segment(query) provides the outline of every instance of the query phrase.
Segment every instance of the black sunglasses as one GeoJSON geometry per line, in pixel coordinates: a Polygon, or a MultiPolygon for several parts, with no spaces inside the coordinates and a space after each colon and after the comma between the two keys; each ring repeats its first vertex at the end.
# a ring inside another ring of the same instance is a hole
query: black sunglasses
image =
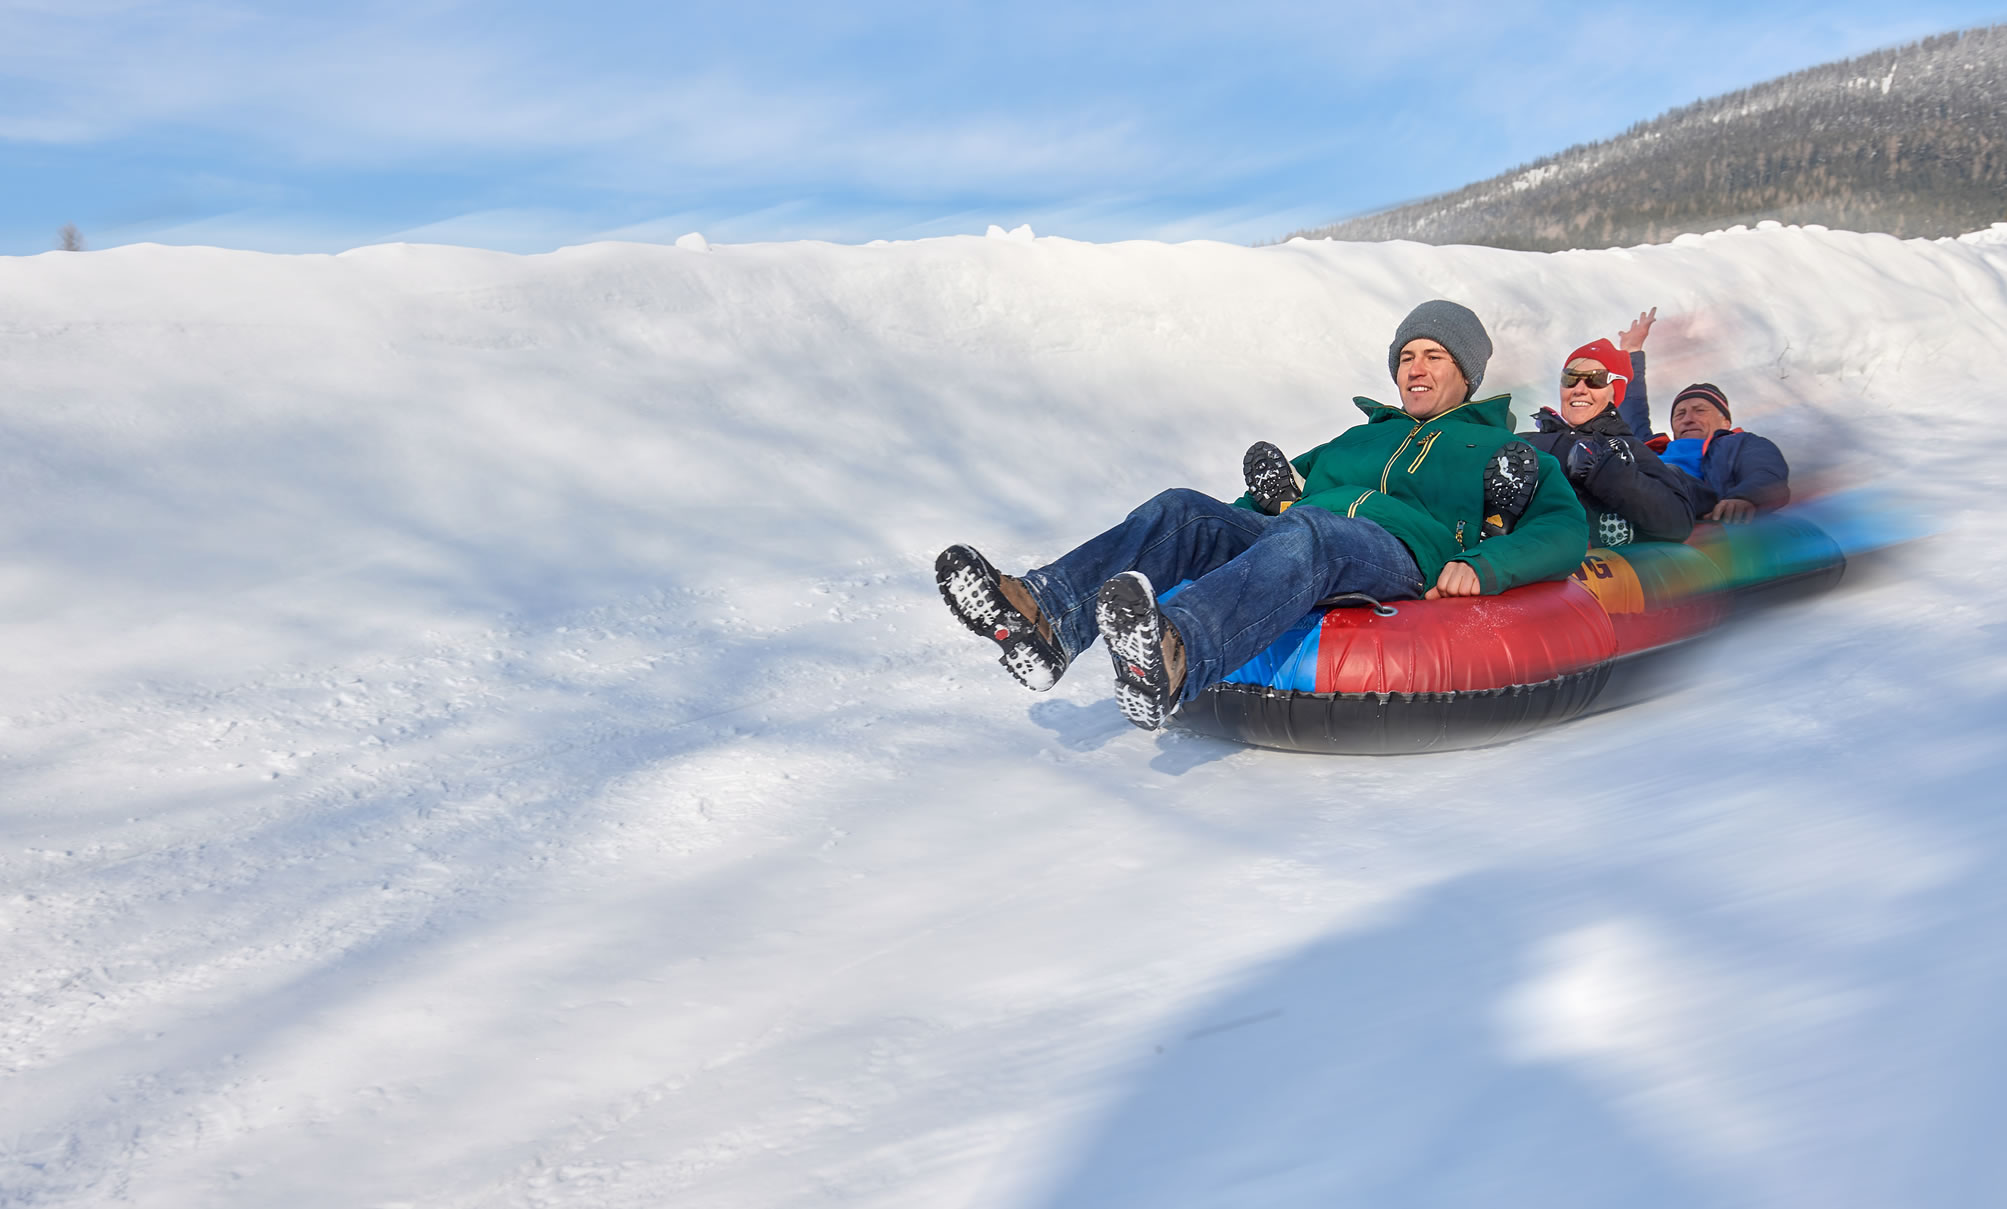
{"type": "Polygon", "coordinates": [[[1561,388],[1566,389],[1579,383],[1585,383],[1593,389],[1602,389],[1610,385],[1611,375],[1607,369],[1600,368],[1593,370],[1563,369],[1561,376],[1561,388]]]}

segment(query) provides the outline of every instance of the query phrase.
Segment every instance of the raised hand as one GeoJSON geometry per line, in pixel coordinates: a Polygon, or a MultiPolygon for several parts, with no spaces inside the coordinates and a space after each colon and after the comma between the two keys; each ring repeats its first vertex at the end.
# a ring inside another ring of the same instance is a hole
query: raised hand
{"type": "Polygon", "coordinates": [[[1656,318],[1656,306],[1648,312],[1641,313],[1637,319],[1618,336],[1618,348],[1626,353],[1642,351],[1643,347],[1656,318]]]}

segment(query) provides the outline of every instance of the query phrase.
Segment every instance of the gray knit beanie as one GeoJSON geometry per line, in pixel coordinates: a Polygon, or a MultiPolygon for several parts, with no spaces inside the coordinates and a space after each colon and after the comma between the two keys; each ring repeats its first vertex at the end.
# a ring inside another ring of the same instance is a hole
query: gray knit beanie
{"type": "Polygon", "coordinates": [[[1493,345],[1480,320],[1471,310],[1457,303],[1438,299],[1418,305],[1399,325],[1389,349],[1389,376],[1397,376],[1400,350],[1415,338],[1429,338],[1440,344],[1448,351],[1469,384],[1469,398],[1474,398],[1493,350],[1493,345]]]}

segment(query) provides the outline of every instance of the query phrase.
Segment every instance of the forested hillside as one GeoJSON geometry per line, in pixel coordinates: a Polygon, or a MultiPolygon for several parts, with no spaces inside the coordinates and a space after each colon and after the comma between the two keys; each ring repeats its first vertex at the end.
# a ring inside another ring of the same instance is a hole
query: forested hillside
{"type": "Polygon", "coordinates": [[[1661,242],[1680,234],[1766,220],[1925,237],[1974,231],[2007,218],[2007,24],[1951,34],[1807,70],[1671,111],[1604,142],[1576,147],[1458,191],[1296,234],[1352,240],[1410,239],[1435,244],[1466,243],[1537,251],[1661,242]]]}

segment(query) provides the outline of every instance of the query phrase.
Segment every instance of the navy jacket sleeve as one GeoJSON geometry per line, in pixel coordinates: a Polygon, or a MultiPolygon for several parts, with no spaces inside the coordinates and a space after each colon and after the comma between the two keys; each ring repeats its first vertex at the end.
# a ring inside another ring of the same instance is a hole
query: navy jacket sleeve
{"type": "Polygon", "coordinates": [[[1646,354],[1641,350],[1630,354],[1633,375],[1626,387],[1624,400],[1618,407],[1619,414],[1640,441],[1649,440],[1652,436],[1649,400],[1646,382],[1646,354]]]}
{"type": "Polygon", "coordinates": [[[1742,498],[1764,510],[1776,509],[1789,502],[1788,466],[1780,450],[1773,442],[1752,433],[1721,434],[1713,439],[1716,444],[1733,438],[1732,448],[1722,451],[1730,455],[1724,473],[1708,476],[1720,480],[1716,489],[1723,498],[1742,498]]]}

